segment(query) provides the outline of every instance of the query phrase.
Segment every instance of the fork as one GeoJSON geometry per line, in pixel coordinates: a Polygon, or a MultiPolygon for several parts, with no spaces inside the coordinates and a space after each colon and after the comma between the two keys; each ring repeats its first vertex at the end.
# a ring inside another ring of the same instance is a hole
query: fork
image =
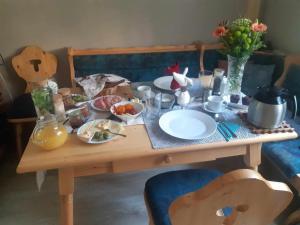
{"type": "Polygon", "coordinates": [[[108,129],[104,129],[104,131],[106,131],[112,134],[121,136],[124,137],[128,137],[124,134],[118,133],[113,132],[108,129]]]}

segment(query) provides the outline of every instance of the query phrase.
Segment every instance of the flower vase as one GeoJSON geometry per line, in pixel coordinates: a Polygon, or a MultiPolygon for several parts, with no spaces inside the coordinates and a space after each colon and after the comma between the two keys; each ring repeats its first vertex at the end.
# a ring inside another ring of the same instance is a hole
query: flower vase
{"type": "Polygon", "coordinates": [[[239,57],[234,57],[230,55],[227,55],[228,59],[228,76],[227,74],[229,87],[228,88],[228,94],[230,97],[230,101],[234,103],[238,103],[240,101],[241,97],[241,89],[243,74],[245,65],[249,58],[249,56],[239,57]]]}

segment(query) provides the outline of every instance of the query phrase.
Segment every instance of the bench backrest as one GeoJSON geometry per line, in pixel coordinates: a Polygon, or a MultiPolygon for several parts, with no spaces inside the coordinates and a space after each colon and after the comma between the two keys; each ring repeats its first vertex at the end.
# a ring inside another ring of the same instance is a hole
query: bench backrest
{"type": "Polygon", "coordinates": [[[198,77],[200,66],[200,52],[196,45],[178,45],[176,46],[159,46],[149,47],[127,48],[97,49],[80,50],[71,48],[68,49],[68,59],[70,70],[70,77],[73,88],[75,85],[74,78],[87,76],[93,74],[100,73],[115,74],[126,78],[133,82],[142,81],[151,81],[161,76],[165,75],[165,68],[178,62],[182,71],[185,67],[189,67],[189,77],[198,77]]]}

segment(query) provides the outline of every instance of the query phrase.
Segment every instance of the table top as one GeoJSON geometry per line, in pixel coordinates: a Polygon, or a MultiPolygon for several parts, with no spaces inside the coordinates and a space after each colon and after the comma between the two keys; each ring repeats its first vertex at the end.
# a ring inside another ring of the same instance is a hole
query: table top
{"type": "Polygon", "coordinates": [[[127,159],[131,159],[149,156],[153,156],[179,152],[194,151],[205,149],[209,149],[226,147],[259,143],[284,140],[296,138],[298,136],[296,132],[286,133],[263,134],[252,138],[232,140],[228,142],[222,141],[212,143],[191,145],[173,148],[157,149],[153,149],[151,143],[144,125],[135,125],[133,126],[127,126],[124,133],[128,136],[126,138],[119,137],[109,142],[97,145],[87,144],[79,140],[75,134],[70,134],[66,143],[61,147],[57,149],[49,151],[42,150],[30,141],[27,146],[17,168],[18,173],[32,172],[42,170],[55,169],[67,167],[90,165],[94,163],[101,163],[127,159]]]}

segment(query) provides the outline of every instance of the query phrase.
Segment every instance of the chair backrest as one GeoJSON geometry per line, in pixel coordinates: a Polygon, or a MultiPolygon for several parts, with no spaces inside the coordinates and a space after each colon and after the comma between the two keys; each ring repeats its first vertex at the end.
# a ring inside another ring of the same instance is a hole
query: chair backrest
{"type": "Polygon", "coordinates": [[[19,77],[23,78],[27,82],[27,86],[26,91],[30,91],[32,83],[38,83],[46,80],[52,77],[56,73],[57,69],[57,60],[56,56],[50,53],[46,52],[39,47],[35,46],[28,46],[23,49],[21,53],[17,55],[12,58],[12,65],[19,77]]]}
{"type": "Polygon", "coordinates": [[[283,183],[267,181],[259,174],[253,170],[241,169],[226,174],[213,181],[204,187],[196,191],[177,198],[171,205],[169,209],[169,214],[173,225],[260,225],[264,225],[271,224],[275,217],[286,208],[292,199],[293,194],[287,185],[283,183]],[[222,209],[226,209],[228,214],[225,217],[222,209]]]}
{"type": "Polygon", "coordinates": [[[212,44],[197,42],[196,45],[197,47],[200,51],[200,70],[203,71],[206,69],[205,63],[204,62],[205,54],[206,54],[208,50],[219,50],[223,48],[223,44],[219,43],[210,43],[212,44]]]}
{"type": "Polygon", "coordinates": [[[158,77],[165,75],[165,68],[178,62],[182,70],[185,67],[189,67],[189,75],[191,76],[198,77],[199,71],[199,66],[200,52],[194,44],[189,45],[176,45],[141,47],[122,48],[100,49],[82,49],[82,50],[70,48],[68,50],[68,60],[70,72],[70,79],[74,88],[76,85],[74,79],[78,77],[82,77],[93,74],[100,73],[115,74],[126,78],[133,82],[140,81],[150,81],[155,79],[158,77]]]}
{"type": "Polygon", "coordinates": [[[281,87],[284,83],[285,79],[286,81],[287,75],[289,70],[292,65],[300,65],[300,55],[292,54],[293,55],[288,55],[285,57],[284,66],[284,70],[282,74],[278,80],[275,83],[276,86],[281,87]]]}

